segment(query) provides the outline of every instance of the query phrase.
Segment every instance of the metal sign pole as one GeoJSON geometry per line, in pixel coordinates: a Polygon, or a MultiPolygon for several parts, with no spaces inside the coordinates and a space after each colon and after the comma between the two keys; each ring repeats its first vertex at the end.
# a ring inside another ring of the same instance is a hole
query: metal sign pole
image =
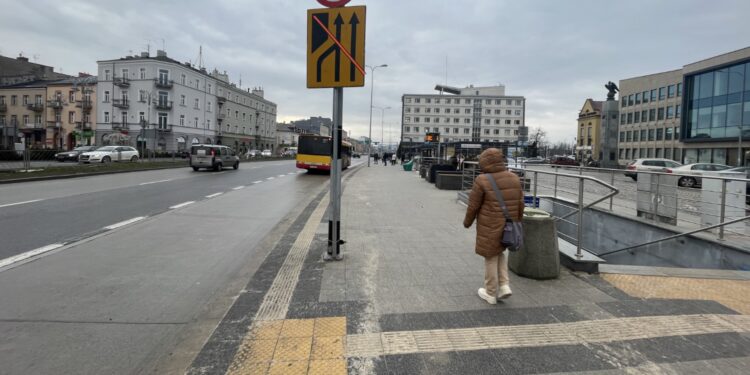
{"type": "Polygon", "coordinates": [[[340,260],[343,258],[340,251],[340,245],[344,242],[340,238],[341,176],[342,170],[340,155],[343,103],[343,88],[338,87],[333,89],[333,111],[332,150],[330,180],[329,226],[328,247],[328,251],[324,256],[324,260],[340,260]]]}

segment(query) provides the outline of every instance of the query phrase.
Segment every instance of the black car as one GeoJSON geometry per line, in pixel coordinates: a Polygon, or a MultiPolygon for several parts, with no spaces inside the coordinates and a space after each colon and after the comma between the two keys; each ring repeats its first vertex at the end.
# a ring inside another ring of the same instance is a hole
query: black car
{"type": "Polygon", "coordinates": [[[55,158],[58,162],[73,161],[77,161],[81,153],[86,152],[97,150],[98,146],[79,146],[70,151],[66,151],[55,154],[55,158]]]}

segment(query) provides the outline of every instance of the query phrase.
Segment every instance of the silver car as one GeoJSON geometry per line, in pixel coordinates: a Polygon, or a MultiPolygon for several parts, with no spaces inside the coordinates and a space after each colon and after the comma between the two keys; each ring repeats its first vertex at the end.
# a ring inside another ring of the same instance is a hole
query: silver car
{"type": "Polygon", "coordinates": [[[139,153],[135,148],[128,146],[104,146],[92,151],[82,153],[79,157],[79,162],[84,163],[109,163],[115,161],[124,161],[137,162],[139,158],[139,153]]]}
{"type": "Polygon", "coordinates": [[[191,147],[190,160],[190,165],[194,171],[198,171],[201,168],[212,169],[216,171],[220,171],[225,167],[231,167],[235,170],[239,168],[240,159],[232,148],[221,145],[210,145],[202,144],[200,145],[194,145],[191,147]]]}

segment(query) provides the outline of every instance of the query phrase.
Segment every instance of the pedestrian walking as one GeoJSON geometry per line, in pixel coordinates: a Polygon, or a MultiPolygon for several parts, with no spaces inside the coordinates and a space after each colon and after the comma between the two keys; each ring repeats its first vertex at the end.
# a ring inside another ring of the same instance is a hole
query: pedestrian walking
{"type": "Polygon", "coordinates": [[[388,153],[383,153],[382,159],[384,167],[385,166],[389,165],[388,164],[388,153]]]}
{"type": "Polygon", "coordinates": [[[469,198],[469,202],[463,224],[467,229],[477,220],[475,252],[485,258],[485,276],[484,287],[478,289],[478,296],[490,304],[496,304],[498,299],[510,297],[512,293],[509,284],[506,248],[501,243],[506,220],[501,204],[497,198],[489,178],[494,180],[502,196],[510,217],[514,220],[521,221],[524,209],[523,194],[518,176],[508,170],[506,166],[507,161],[501,150],[494,148],[490,148],[481,153],[479,160],[479,165],[483,174],[478,176],[475,180],[469,198]]]}
{"type": "Polygon", "coordinates": [[[373,157],[374,157],[374,164],[376,164],[377,166],[379,158],[379,154],[377,153],[375,153],[373,157]]]}
{"type": "Polygon", "coordinates": [[[391,166],[396,165],[397,157],[395,153],[391,155],[391,166]]]}

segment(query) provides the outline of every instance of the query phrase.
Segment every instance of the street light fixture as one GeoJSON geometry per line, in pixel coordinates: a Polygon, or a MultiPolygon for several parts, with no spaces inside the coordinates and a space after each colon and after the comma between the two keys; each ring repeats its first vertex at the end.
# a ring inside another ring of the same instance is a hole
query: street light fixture
{"type": "Polygon", "coordinates": [[[374,66],[366,65],[366,68],[369,68],[371,73],[371,88],[370,107],[369,124],[368,147],[367,166],[370,167],[370,163],[372,138],[372,117],[374,85],[374,71],[378,68],[384,67],[388,67],[387,63],[382,65],[374,66]]]}

